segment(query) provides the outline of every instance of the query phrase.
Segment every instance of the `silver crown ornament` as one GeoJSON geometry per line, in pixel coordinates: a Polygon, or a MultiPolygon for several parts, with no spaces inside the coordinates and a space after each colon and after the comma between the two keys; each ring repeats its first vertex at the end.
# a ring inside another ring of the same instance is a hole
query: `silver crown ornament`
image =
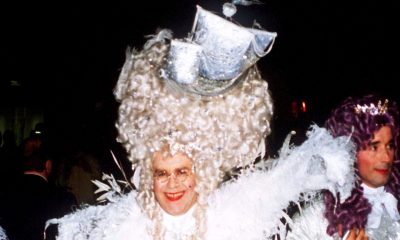
{"type": "Polygon", "coordinates": [[[277,33],[258,29],[241,27],[226,19],[216,15],[198,6],[192,32],[189,38],[183,39],[172,39],[166,63],[162,70],[162,77],[168,82],[174,86],[180,88],[184,91],[204,96],[212,96],[220,94],[226,91],[239,82],[246,74],[248,69],[252,66],[262,57],[269,53],[272,48],[277,33]]]}

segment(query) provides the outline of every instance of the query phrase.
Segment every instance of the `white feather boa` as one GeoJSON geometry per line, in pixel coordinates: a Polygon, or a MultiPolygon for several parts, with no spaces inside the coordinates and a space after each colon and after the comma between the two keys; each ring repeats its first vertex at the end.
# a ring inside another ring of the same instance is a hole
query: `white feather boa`
{"type": "Polygon", "coordinates": [[[328,221],[323,215],[324,210],[325,206],[321,200],[317,201],[308,206],[302,211],[293,217],[293,223],[291,226],[292,231],[289,231],[286,237],[286,240],[311,240],[320,239],[327,240],[340,239],[339,235],[332,237],[327,234],[326,231],[328,225],[328,221]]]}
{"type": "Polygon", "coordinates": [[[0,226],[0,240],[8,240],[7,236],[3,228],[0,226]]]}
{"type": "MultiPolygon", "coordinates": [[[[291,221],[282,210],[288,206],[290,201],[298,201],[301,195],[307,198],[311,197],[321,189],[328,189],[333,192],[339,191],[343,197],[348,197],[355,181],[353,168],[354,156],[354,147],[344,138],[333,138],[325,129],[313,126],[308,133],[308,138],[301,146],[295,147],[284,146],[278,159],[271,159],[274,165],[266,169],[256,169],[243,174],[237,179],[225,183],[210,196],[207,214],[206,240],[265,239],[279,232],[278,226],[283,229],[280,219],[285,216],[290,223],[291,221]]],[[[132,192],[121,198],[116,202],[101,206],[91,206],[59,219],[52,219],[49,223],[59,223],[59,233],[58,240],[81,240],[92,239],[117,240],[152,239],[147,230],[151,223],[149,219],[142,213],[135,199],[136,192],[132,192]]],[[[174,239],[183,239],[175,235],[174,239]]]]}

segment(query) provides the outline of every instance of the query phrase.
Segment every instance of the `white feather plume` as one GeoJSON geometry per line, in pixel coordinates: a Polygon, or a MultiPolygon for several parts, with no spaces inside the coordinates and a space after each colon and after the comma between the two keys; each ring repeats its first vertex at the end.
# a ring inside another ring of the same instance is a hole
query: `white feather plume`
{"type": "Polygon", "coordinates": [[[263,235],[269,236],[280,233],[277,226],[281,225],[280,218],[287,217],[283,210],[292,202],[298,201],[302,195],[311,198],[322,189],[327,189],[333,192],[340,192],[344,198],[349,196],[355,180],[353,165],[354,159],[354,147],[351,143],[347,143],[345,138],[334,138],[324,129],[313,125],[307,134],[308,138],[302,145],[287,148],[279,158],[270,160],[275,162],[272,168],[267,170],[258,170],[243,175],[236,180],[227,183],[215,192],[209,200],[210,210],[208,215],[209,225],[208,233],[209,239],[228,239],[232,240],[239,239],[257,239],[263,239],[263,235]]]}

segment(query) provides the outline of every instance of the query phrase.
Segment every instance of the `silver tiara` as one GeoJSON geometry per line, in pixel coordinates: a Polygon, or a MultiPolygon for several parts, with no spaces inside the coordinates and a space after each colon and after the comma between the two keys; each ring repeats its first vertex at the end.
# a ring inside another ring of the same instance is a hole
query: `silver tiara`
{"type": "Polygon", "coordinates": [[[172,39],[166,65],[162,70],[162,74],[163,78],[186,91],[202,95],[210,96],[219,94],[225,91],[240,81],[250,67],[254,65],[259,59],[269,53],[272,47],[277,33],[251,28],[245,28],[237,25],[226,19],[216,15],[197,6],[197,11],[191,35],[189,38],[181,40],[177,39],[172,39]]]}
{"type": "Polygon", "coordinates": [[[355,109],[356,114],[367,113],[367,114],[376,115],[382,115],[386,113],[387,111],[388,104],[389,100],[387,99],[384,100],[386,101],[382,104],[381,100],[379,100],[377,105],[376,105],[372,103],[369,105],[366,104],[362,105],[357,104],[354,109],[355,109]]]}

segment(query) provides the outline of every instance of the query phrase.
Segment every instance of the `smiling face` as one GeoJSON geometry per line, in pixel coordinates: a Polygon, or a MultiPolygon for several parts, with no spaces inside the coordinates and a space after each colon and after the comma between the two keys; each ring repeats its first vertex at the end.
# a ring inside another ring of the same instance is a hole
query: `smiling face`
{"type": "Polygon", "coordinates": [[[384,126],[374,133],[374,137],[368,144],[366,149],[360,150],[357,154],[358,168],[360,176],[364,184],[370,187],[375,188],[383,186],[387,183],[391,174],[392,165],[394,158],[395,151],[391,129],[386,126],[384,126]]]}
{"type": "Polygon", "coordinates": [[[153,156],[153,188],[156,200],[157,200],[163,210],[169,214],[175,216],[181,215],[187,212],[196,202],[198,194],[194,190],[196,183],[195,174],[192,172],[193,162],[188,156],[182,153],[178,153],[172,157],[170,154],[165,154],[165,150],[160,152],[156,152],[153,156]]]}

